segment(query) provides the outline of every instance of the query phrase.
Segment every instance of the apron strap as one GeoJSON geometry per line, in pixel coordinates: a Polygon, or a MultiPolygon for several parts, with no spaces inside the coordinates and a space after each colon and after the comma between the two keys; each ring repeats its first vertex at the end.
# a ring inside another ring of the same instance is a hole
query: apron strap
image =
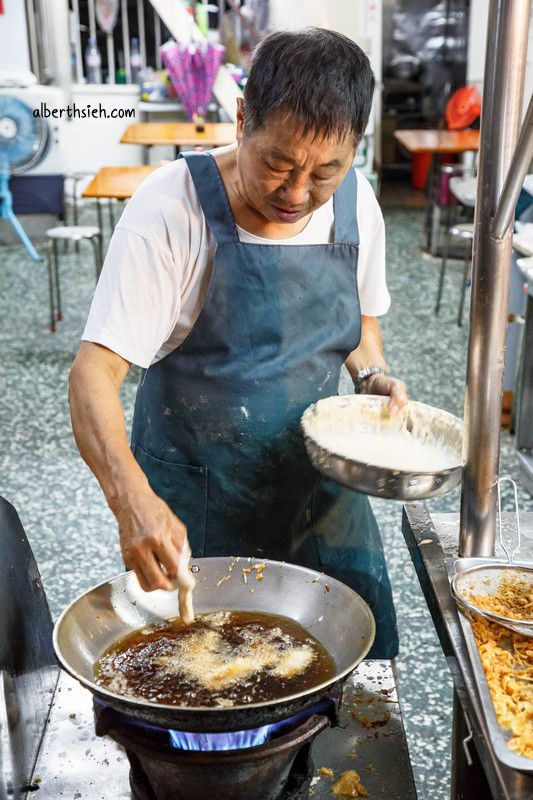
{"type": "Polygon", "coordinates": [[[240,241],[229,201],[220,172],[212,155],[205,152],[191,152],[184,154],[179,154],[177,158],[184,158],[191,175],[199,201],[207,223],[215,238],[217,244],[221,244],[240,241]]]}
{"type": "Polygon", "coordinates": [[[358,179],[354,168],[350,167],[344,179],[337,189],[334,194],[334,242],[359,246],[359,233],[357,217],[357,190],[358,179]]]}

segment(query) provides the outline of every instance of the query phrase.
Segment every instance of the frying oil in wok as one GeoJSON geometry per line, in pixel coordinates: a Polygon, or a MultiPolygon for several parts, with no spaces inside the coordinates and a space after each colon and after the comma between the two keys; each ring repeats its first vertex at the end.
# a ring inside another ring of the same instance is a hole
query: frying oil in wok
{"type": "Polygon", "coordinates": [[[203,706],[232,706],[278,699],[316,686],[336,675],[334,661],[324,647],[299,624],[283,616],[258,612],[222,611],[198,616],[193,624],[186,626],[178,618],[155,626],[145,627],[130,634],[108,649],[95,665],[96,683],[116,693],[157,703],[194,707],[203,706]]]}

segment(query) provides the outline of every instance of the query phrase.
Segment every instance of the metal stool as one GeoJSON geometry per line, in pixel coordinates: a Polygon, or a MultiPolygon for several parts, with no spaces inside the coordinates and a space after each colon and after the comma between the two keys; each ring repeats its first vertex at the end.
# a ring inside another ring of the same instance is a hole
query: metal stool
{"type": "Polygon", "coordinates": [[[463,175],[456,175],[450,178],[449,187],[451,193],[464,208],[475,208],[477,189],[477,176],[469,174],[463,175]]]}
{"type": "Polygon", "coordinates": [[[49,281],[50,303],[50,328],[53,333],[56,329],[56,322],[62,319],[59,271],[59,262],[58,241],[71,241],[78,243],[83,240],[90,241],[94,254],[96,278],[98,280],[103,263],[102,238],[100,228],[93,226],[58,226],[45,231],[48,238],[48,253],[47,264],[49,281]]]}
{"type": "MultiPolygon", "coordinates": [[[[73,226],[79,226],[79,211],[86,206],[91,206],[96,208],[98,226],[103,235],[103,222],[102,205],[107,206],[109,217],[110,230],[112,235],[115,225],[114,207],[118,206],[118,201],[114,198],[101,199],[97,198],[83,198],[78,193],[78,187],[81,181],[94,178],[94,172],[74,172],[66,175],[65,187],[67,185],[67,181],[71,182],[71,191],[65,190],[64,196],[65,204],[71,206],[73,226]]],[[[75,241],[75,252],[79,253],[79,241],[75,241]]],[[[66,253],[68,245],[68,240],[65,240],[64,248],[66,253]]]]}
{"type": "Polygon", "coordinates": [[[474,223],[461,223],[453,226],[449,228],[443,240],[442,251],[442,261],[437,298],[435,309],[435,315],[439,313],[441,304],[445,275],[447,266],[449,246],[451,238],[457,238],[464,241],[464,259],[463,276],[461,296],[457,321],[458,326],[462,326],[465,296],[470,272],[470,265],[473,239],[474,237],[474,223]]]}
{"type": "MultiPolygon", "coordinates": [[[[94,172],[74,172],[66,174],[65,179],[64,201],[65,205],[65,219],[68,225],[69,220],[67,220],[66,211],[67,206],[70,206],[72,217],[72,223],[75,227],[79,225],[79,212],[83,206],[87,205],[87,200],[78,195],[78,189],[80,182],[94,178],[94,172]]],[[[79,241],[75,241],[75,252],[79,254],[79,241]]],[[[64,252],[67,252],[69,242],[65,239],[64,246],[64,252]]],[[[93,205],[92,199],[88,204],[93,205]]]]}

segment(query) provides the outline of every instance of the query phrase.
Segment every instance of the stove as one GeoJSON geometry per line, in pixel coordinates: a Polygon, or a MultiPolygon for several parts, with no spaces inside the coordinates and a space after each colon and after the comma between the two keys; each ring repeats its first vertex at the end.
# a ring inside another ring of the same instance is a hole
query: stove
{"type": "Polygon", "coordinates": [[[303,800],[308,797],[315,770],[311,752],[314,739],[329,726],[338,725],[337,709],[342,701],[338,690],[335,696],[324,700],[298,715],[254,730],[220,733],[192,733],[158,728],[116,711],[98,700],[94,700],[95,731],[98,736],[109,736],[124,748],[130,765],[129,781],[134,800],[189,800],[194,797],[215,797],[219,800],[249,800],[254,797],[263,800],[303,800]]]}
{"type": "Polygon", "coordinates": [[[157,800],[161,797],[179,800],[175,781],[171,793],[157,795],[162,783],[168,793],[168,765],[178,766],[181,780],[191,780],[187,800],[220,799],[226,773],[232,777],[225,782],[226,797],[260,800],[271,797],[281,800],[330,800],[333,783],[345,770],[356,770],[370,797],[392,800],[416,800],[416,796],[392,666],[390,661],[366,660],[346,683],[336,725],[325,709],[317,708],[308,720],[298,720],[294,728],[276,730],[269,740],[254,747],[220,751],[191,751],[171,747],[169,731],[159,729],[155,740],[150,729],[146,737],[145,725],[124,729],[120,715],[94,713],[92,695],[65,673],[61,674],[33,777],[37,791],[31,793],[31,799],[62,800],[75,797],[84,800],[157,800]],[[252,775],[246,796],[240,791],[244,774],[252,775]],[[267,782],[263,772],[263,764],[273,766],[267,782]],[[95,736],[95,721],[98,730],[103,736],[95,736]],[[265,785],[271,794],[261,794],[265,785]]]}

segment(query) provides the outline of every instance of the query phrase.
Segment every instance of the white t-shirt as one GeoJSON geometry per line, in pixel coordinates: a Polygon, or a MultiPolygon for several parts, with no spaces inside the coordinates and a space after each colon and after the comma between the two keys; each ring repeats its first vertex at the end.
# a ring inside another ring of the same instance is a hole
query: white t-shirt
{"type": "MultiPolygon", "coordinates": [[[[82,339],[103,345],[128,361],[145,368],[172,352],[185,339],[199,316],[209,282],[216,245],[212,234],[207,225],[185,159],[179,159],[156,170],[141,185],[125,208],[111,239],[82,339]]],[[[358,181],[357,215],[360,234],[358,281],[361,312],[369,317],[386,314],[390,305],[385,268],[385,237],[383,217],[371,186],[362,173],[357,173],[358,181]]],[[[238,227],[239,239],[244,242],[285,245],[325,244],[333,240],[333,198],[313,213],[304,230],[290,238],[273,240],[256,236],[238,227]]]]}

